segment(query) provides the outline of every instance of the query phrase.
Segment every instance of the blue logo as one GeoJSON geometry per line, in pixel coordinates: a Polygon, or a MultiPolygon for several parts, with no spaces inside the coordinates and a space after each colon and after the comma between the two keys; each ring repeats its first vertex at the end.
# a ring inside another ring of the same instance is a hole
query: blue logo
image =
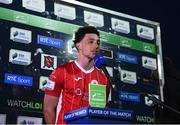
{"type": "Polygon", "coordinates": [[[20,75],[14,74],[5,73],[4,83],[9,84],[23,85],[26,86],[32,86],[33,82],[33,78],[32,77],[20,75]]]}
{"type": "Polygon", "coordinates": [[[120,61],[128,62],[129,63],[138,64],[137,57],[132,55],[125,54],[121,53],[117,53],[117,58],[116,59],[120,61]]]}
{"type": "Polygon", "coordinates": [[[119,99],[122,100],[127,101],[140,102],[140,95],[136,93],[122,92],[123,91],[119,92],[119,99]]]}
{"type": "Polygon", "coordinates": [[[37,40],[38,44],[40,44],[50,46],[58,48],[64,48],[64,41],[62,40],[49,37],[40,35],[38,35],[38,42],[37,40]]]}

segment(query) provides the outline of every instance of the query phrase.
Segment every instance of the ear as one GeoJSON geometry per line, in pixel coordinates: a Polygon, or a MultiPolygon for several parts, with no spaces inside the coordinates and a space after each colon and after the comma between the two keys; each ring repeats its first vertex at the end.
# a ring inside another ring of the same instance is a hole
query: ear
{"type": "Polygon", "coordinates": [[[80,42],[76,44],[76,48],[79,50],[81,50],[81,45],[82,47],[81,42],[80,42]]]}

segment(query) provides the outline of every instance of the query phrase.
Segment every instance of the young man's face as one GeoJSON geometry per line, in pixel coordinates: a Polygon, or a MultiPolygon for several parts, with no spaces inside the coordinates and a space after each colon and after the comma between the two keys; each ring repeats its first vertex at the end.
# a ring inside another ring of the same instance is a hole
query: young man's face
{"type": "Polygon", "coordinates": [[[91,59],[94,58],[95,55],[99,48],[100,43],[100,39],[99,38],[96,34],[92,33],[89,33],[85,34],[84,38],[79,42],[81,43],[78,43],[79,54],[80,54],[86,57],[91,59]]]}

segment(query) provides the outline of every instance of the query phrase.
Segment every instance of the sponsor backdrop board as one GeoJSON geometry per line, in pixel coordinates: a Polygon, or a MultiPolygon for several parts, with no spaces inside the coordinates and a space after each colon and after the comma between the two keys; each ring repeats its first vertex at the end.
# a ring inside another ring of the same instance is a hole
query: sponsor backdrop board
{"type": "Polygon", "coordinates": [[[157,105],[147,98],[147,94],[153,95],[163,101],[162,89],[164,82],[162,63],[162,55],[159,23],[124,14],[84,3],[76,1],[71,2],[67,0],[50,1],[46,0],[24,0],[20,1],[16,0],[0,0],[0,32],[1,36],[0,43],[0,116],[2,123],[25,124],[40,124],[45,122],[42,113],[43,107],[44,87],[50,74],[57,66],[72,60],[76,59],[78,54],[72,42],[73,32],[81,26],[88,25],[93,25],[100,31],[101,41],[101,47],[100,52],[107,60],[107,69],[110,75],[113,79],[113,83],[117,89],[117,91],[112,91],[111,96],[109,99],[111,108],[117,108],[125,110],[130,110],[134,112],[134,114],[131,121],[135,123],[154,123],[158,119],[157,115],[157,105]]]}

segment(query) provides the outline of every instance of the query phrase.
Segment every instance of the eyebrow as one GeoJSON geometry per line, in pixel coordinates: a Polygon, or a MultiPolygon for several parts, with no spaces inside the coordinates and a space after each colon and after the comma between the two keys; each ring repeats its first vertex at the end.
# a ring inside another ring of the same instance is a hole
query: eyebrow
{"type": "Polygon", "coordinates": [[[89,38],[89,40],[97,40],[99,43],[100,39],[89,38]]]}

